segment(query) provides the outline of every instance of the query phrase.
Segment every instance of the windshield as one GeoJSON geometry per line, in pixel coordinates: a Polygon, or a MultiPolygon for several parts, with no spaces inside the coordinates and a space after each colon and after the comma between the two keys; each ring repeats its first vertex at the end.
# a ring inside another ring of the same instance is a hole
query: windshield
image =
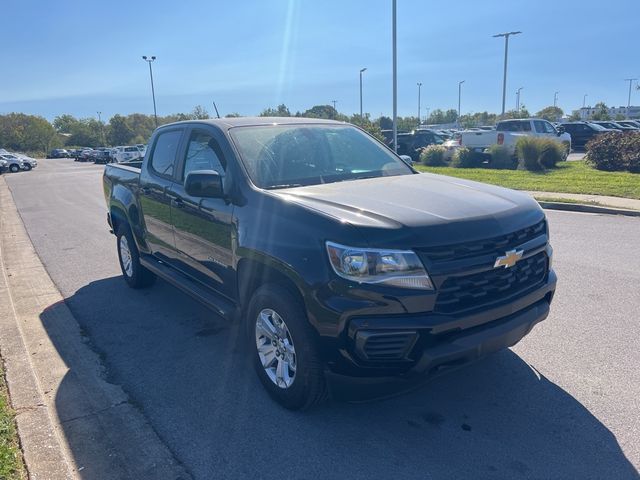
{"type": "Polygon", "coordinates": [[[590,126],[594,129],[597,130],[602,131],[607,130],[607,129],[598,124],[587,124],[590,126]]]}
{"type": "Polygon", "coordinates": [[[260,188],[280,188],[327,183],[365,178],[413,174],[412,170],[391,152],[359,129],[348,125],[305,125],[275,125],[231,128],[230,134],[240,154],[241,159],[252,181],[260,188]]]}

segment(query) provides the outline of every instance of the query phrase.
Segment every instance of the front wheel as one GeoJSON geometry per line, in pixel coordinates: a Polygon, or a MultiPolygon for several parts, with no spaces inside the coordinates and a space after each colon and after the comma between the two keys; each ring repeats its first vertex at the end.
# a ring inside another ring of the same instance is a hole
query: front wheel
{"type": "Polygon", "coordinates": [[[130,230],[127,225],[123,225],[118,229],[117,236],[117,246],[119,261],[124,278],[128,285],[132,288],[138,289],[152,285],[156,278],[153,273],[141,265],[139,253],[133,237],[130,230]]]}
{"type": "Polygon", "coordinates": [[[15,173],[19,172],[20,170],[20,169],[19,165],[15,164],[12,164],[9,168],[10,172],[15,173]]]}
{"type": "Polygon", "coordinates": [[[24,170],[26,171],[30,171],[32,168],[33,167],[29,164],[27,164],[25,163],[23,167],[24,170]]]}
{"type": "Polygon", "coordinates": [[[273,399],[286,408],[293,410],[307,409],[324,400],[327,392],[322,362],[319,355],[313,332],[309,324],[301,301],[284,288],[275,284],[267,284],[259,288],[252,297],[247,312],[247,333],[256,371],[263,385],[273,399]]]}

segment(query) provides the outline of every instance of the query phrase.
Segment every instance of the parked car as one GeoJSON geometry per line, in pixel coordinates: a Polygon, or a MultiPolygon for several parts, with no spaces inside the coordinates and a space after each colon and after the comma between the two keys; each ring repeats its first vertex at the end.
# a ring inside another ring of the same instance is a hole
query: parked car
{"type": "Polygon", "coordinates": [[[92,161],[93,156],[95,151],[91,148],[83,148],[75,160],[81,162],[85,162],[92,161]]]}
{"type": "Polygon", "coordinates": [[[0,154],[0,159],[6,160],[6,167],[10,172],[14,173],[18,172],[22,170],[28,171],[37,166],[37,161],[28,157],[23,157],[13,154],[6,153],[4,154],[0,154]]]}
{"type": "Polygon", "coordinates": [[[120,146],[114,147],[111,151],[112,155],[116,162],[120,163],[124,162],[133,161],[141,157],[141,153],[139,149],[135,146],[120,146]]]}
{"type": "MultiPolygon", "coordinates": [[[[440,136],[430,130],[420,130],[416,130],[410,133],[402,133],[397,135],[398,142],[397,155],[404,155],[410,157],[413,162],[418,162],[422,149],[430,145],[439,145],[443,144],[445,140],[440,136]]],[[[393,149],[393,140],[389,146],[393,149]]]]}
{"type": "Polygon", "coordinates": [[[509,152],[514,156],[517,140],[523,136],[545,137],[558,141],[564,146],[567,156],[570,152],[572,147],[572,139],[570,135],[566,133],[561,129],[557,129],[552,123],[543,119],[531,118],[529,119],[517,119],[501,121],[497,123],[495,130],[467,130],[460,132],[457,137],[459,146],[463,146],[476,151],[483,152],[489,147],[496,144],[505,146],[509,152]]]}
{"type": "Polygon", "coordinates": [[[607,129],[599,125],[591,123],[577,121],[579,122],[570,122],[561,124],[561,125],[567,133],[571,135],[572,144],[574,148],[584,149],[586,143],[593,138],[601,134],[609,132],[615,132],[616,130],[607,129]]]}
{"type": "Polygon", "coordinates": [[[94,154],[93,155],[93,159],[94,163],[99,164],[105,164],[110,163],[114,161],[111,155],[111,151],[109,150],[96,150],[94,154]]]}
{"type": "Polygon", "coordinates": [[[8,163],[6,159],[0,158],[0,174],[5,173],[7,170],[8,172],[8,163]]]}
{"type": "Polygon", "coordinates": [[[68,150],[64,149],[53,149],[49,154],[47,157],[49,159],[66,158],[70,158],[73,156],[72,155],[68,150]]]}
{"type": "Polygon", "coordinates": [[[588,123],[599,125],[607,129],[613,130],[624,131],[632,131],[637,129],[630,126],[625,126],[618,122],[608,121],[592,121],[588,123]]]}
{"type": "Polygon", "coordinates": [[[140,157],[144,157],[146,153],[147,147],[145,144],[136,144],[136,147],[140,153],[140,157]]]}
{"type": "Polygon", "coordinates": [[[630,127],[634,129],[639,130],[640,128],[640,121],[626,120],[615,121],[617,123],[624,126],[630,127]]]}
{"type": "Polygon", "coordinates": [[[495,186],[414,171],[392,152],[357,127],[332,120],[293,118],[236,118],[181,122],[158,127],[149,142],[149,155],[139,162],[106,165],[103,180],[109,227],[114,233],[123,278],[132,289],[150,286],[158,275],[230,320],[240,321],[256,373],[271,396],[288,409],[306,408],[325,398],[325,369],[344,375],[375,377],[397,375],[429,375],[470,362],[513,345],[547,317],[556,286],[545,213],[529,195],[495,186]]]}

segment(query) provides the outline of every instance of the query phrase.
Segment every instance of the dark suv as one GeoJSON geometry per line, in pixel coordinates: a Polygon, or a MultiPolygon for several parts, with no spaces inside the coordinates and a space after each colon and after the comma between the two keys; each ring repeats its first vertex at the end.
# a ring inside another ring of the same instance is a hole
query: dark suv
{"type": "Polygon", "coordinates": [[[605,128],[599,125],[587,122],[570,122],[561,124],[565,131],[571,135],[571,141],[573,149],[584,149],[588,142],[595,137],[604,133],[618,131],[605,128]]]}
{"type": "Polygon", "coordinates": [[[515,344],[548,315],[556,284],[547,222],[539,204],[526,194],[484,184],[415,171],[384,145],[357,127],[338,122],[298,118],[237,118],[182,122],[161,126],[154,133],[143,161],[106,165],[103,178],[110,228],[114,231],[124,280],[133,288],[150,286],[157,275],[190,294],[226,318],[241,322],[257,374],[270,394],[286,408],[305,408],[322,399],[326,395],[325,369],[350,376],[428,375],[461,365],[515,344]]]}

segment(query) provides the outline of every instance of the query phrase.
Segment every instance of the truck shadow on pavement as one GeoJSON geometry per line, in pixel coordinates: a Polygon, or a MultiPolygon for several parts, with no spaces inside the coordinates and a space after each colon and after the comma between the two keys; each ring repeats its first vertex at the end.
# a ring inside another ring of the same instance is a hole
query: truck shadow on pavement
{"type": "MultiPolygon", "coordinates": [[[[282,409],[270,400],[254,374],[236,324],[232,326],[161,280],[148,290],[131,291],[119,276],[90,283],[65,300],[94,349],[102,356],[108,382],[120,384],[176,457],[195,478],[619,478],[640,478],[634,466],[628,461],[612,433],[577,400],[529,366],[509,349],[481,362],[433,380],[420,389],[392,398],[365,403],[332,401],[310,412],[296,413],[282,409]]],[[[65,393],[66,378],[58,389],[55,408],[67,412],[75,397],[65,393]]],[[[74,442],[74,430],[63,424],[72,452],[81,447],[74,442]]],[[[46,310],[40,318],[48,331],[56,328],[46,310]]],[[[69,376],[78,366],[68,362],[74,356],[58,349],[70,368],[69,376]]]]}

